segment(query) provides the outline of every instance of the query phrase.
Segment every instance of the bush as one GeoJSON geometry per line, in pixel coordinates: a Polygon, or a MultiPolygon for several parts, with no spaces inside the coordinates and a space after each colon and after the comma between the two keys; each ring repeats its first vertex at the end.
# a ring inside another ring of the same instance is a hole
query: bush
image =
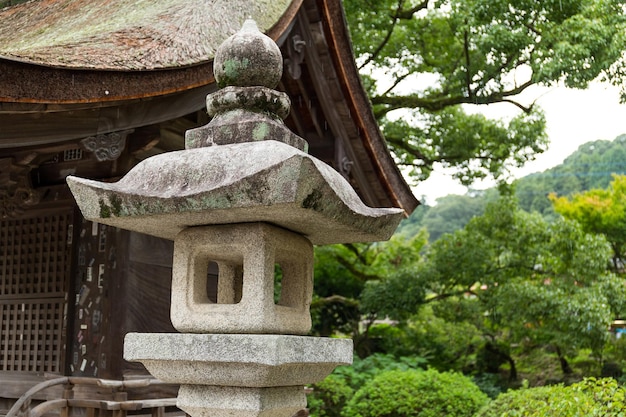
{"type": "Polygon", "coordinates": [[[531,417],[556,416],[563,417],[595,417],[605,416],[626,417],[625,389],[619,385],[616,380],[610,378],[604,379],[590,378],[567,387],[562,385],[537,387],[533,388],[510,391],[500,396],[477,413],[475,417],[514,417],[518,416],[531,417]]]}
{"type": "Polygon", "coordinates": [[[503,380],[502,376],[497,374],[486,373],[482,373],[473,376],[473,381],[483,393],[485,393],[489,398],[494,399],[499,396],[502,392],[506,390],[507,382],[503,380]]]}
{"type": "Polygon", "coordinates": [[[381,372],[395,370],[404,371],[426,367],[426,359],[417,356],[397,357],[389,354],[376,353],[364,359],[354,358],[352,366],[343,366],[336,368],[333,374],[338,376],[344,379],[347,385],[356,391],[381,372]]]}
{"type": "Polygon", "coordinates": [[[313,392],[307,397],[310,416],[317,417],[339,417],[342,410],[348,399],[352,397],[354,392],[347,384],[343,378],[337,375],[331,374],[322,381],[313,386],[313,392]]]}
{"type": "Polygon", "coordinates": [[[347,404],[342,413],[343,417],[382,417],[386,416],[403,417],[439,417],[443,416],[470,417],[486,403],[488,399],[469,378],[457,373],[442,373],[431,369],[426,371],[389,371],[381,373],[358,390],[354,396],[347,404]]]}

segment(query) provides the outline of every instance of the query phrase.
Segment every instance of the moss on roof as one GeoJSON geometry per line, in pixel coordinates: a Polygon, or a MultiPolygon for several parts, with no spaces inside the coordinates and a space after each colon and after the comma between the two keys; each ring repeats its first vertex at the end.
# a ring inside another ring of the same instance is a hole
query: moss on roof
{"type": "Polygon", "coordinates": [[[275,24],[287,9],[292,0],[42,0],[17,5],[0,10],[0,57],[37,64],[56,67],[114,70],[145,70],[162,69],[193,65],[212,59],[216,48],[224,39],[237,31],[247,17],[256,20],[260,30],[266,31],[275,24]]]}

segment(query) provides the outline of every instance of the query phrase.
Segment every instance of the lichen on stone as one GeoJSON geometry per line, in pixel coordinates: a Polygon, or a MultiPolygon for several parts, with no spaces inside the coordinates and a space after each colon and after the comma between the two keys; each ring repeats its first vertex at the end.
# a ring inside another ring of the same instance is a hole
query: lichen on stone
{"type": "Polygon", "coordinates": [[[253,130],[253,139],[256,141],[260,141],[266,139],[268,135],[270,130],[269,126],[265,123],[259,123],[253,130]]]}

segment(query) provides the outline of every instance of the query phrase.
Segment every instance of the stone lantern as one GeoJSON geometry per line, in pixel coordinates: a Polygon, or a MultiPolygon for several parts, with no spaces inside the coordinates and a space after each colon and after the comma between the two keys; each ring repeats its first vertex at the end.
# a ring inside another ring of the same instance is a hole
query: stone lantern
{"type": "Polygon", "coordinates": [[[390,238],[402,216],[402,209],[366,207],[345,179],[328,165],[307,154],[307,142],[286,128],[281,120],[289,114],[289,98],[274,89],[282,76],[282,57],[276,44],[248,20],[240,31],[225,41],[216,52],[213,71],[220,90],[207,96],[207,108],[212,120],[208,125],[186,132],[186,150],[162,154],[142,161],[117,183],[105,183],[72,177],[66,179],[84,216],[91,221],[174,240],[171,320],[179,334],[127,334],[125,340],[125,359],[143,363],[156,378],[181,385],[177,405],[192,416],[290,416],[307,405],[303,385],[320,381],[337,366],[352,362],[352,340],[307,337],[311,324],[309,309],[313,290],[313,245],[384,240],[390,238]],[[208,262],[215,262],[219,268],[217,302],[210,301],[206,293],[208,262]],[[275,269],[277,264],[282,272],[280,297],[275,299],[275,269]]]}

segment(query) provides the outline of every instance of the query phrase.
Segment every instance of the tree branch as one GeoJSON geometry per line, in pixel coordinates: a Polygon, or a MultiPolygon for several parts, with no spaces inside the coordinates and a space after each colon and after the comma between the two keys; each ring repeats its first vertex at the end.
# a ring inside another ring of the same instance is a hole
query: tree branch
{"type": "Polygon", "coordinates": [[[424,300],[424,304],[427,304],[432,302],[439,301],[456,296],[468,294],[469,294],[477,296],[479,295],[470,289],[472,288],[467,288],[469,289],[463,289],[456,291],[445,293],[439,294],[432,297],[424,300]]]}
{"type": "Polygon", "coordinates": [[[410,75],[411,75],[411,72],[409,72],[395,79],[394,83],[381,95],[385,96],[391,93],[392,90],[400,83],[404,80],[410,75]]]}
{"type": "Polygon", "coordinates": [[[317,307],[328,304],[337,303],[352,307],[358,307],[359,303],[357,300],[339,295],[333,295],[328,297],[316,299],[311,303],[311,307],[317,307]]]}
{"type": "Polygon", "coordinates": [[[375,59],[381,51],[388,43],[397,24],[399,19],[398,15],[401,11],[404,0],[398,0],[398,4],[395,12],[392,18],[392,22],[389,28],[385,37],[375,50],[362,65],[360,65],[358,69],[360,70],[375,59]]]}
{"type": "Polygon", "coordinates": [[[340,256],[335,256],[335,258],[339,264],[346,268],[349,272],[359,279],[363,281],[375,280],[380,278],[379,276],[365,273],[361,271],[357,268],[349,261],[345,259],[340,256]]]}
{"type": "Polygon", "coordinates": [[[464,32],[464,47],[465,67],[466,65],[465,71],[466,85],[468,97],[469,99],[473,99],[474,94],[473,93],[471,87],[470,60],[469,47],[469,34],[466,29],[464,32]]]}
{"type": "Polygon", "coordinates": [[[396,14],[397,18],[405,20],[409,20],[413,18],[413,15],[419,11],[424,9],[427,8],[428,4],[428,0],[426,0],[409,9],[405,10],[401,10],[396,14]]]}
{"type": "Polygon", "coordinates": [[[502,102],[512,102],[508,97],[514,96],[520,93],[530,86],[535,84],[530,80],[510,90],[501,92],[496,92],[488,95],[471,97],[465,96],[459,96],[435,98],[426,98],[415,95],[401,96],[379,95],[371,99],[373,105],[381,105],[386,107],[377,109],[375,113],[376,117],[381,117],[393,110],[404,108],[420,108],[429,111],[439,111],[451,106],[461,104],[488,104],[502,102]]]}
{"type": "Polygon", "coordinates": [[[518,102],[513,100],[507,99],[503,99],[502,102],[509,103],[513,104],[519,108],[525,113],[529,114],[532,110],[535,104],[535,102],[534,102],[529,106],[525,106],[518,102]]]}
{"type": "Polygon", "coordinates": [[[433,160],[428,157],[418,149],[411,147],[407,146],[407,143],[403,139],[393,136],[384,135],[387,142],[391,144],[401,148],[416,158],[424,162],[425,165],[431,165],[435,162],[439,162],[437,160],[433,160]]]}

